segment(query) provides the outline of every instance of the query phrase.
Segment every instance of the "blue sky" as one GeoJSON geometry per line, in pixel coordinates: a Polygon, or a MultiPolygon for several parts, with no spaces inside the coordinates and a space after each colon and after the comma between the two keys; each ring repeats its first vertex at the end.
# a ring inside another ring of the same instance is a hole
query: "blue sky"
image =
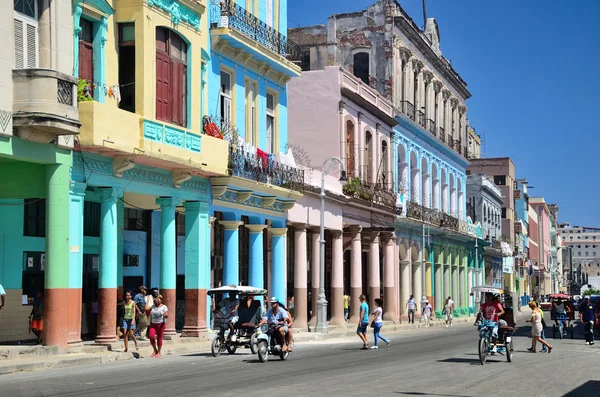
{"type": "MultiPolygon", "coordinates": [[[[599,151],[600,117],[600,0],[427,0],[427,16],[436,18],[439,24],[442,52],[467,83],[472,96],[467,102],[470,123],[485,140],[485,157],[511,157],[516,164],[517,178],[527,178],[531,186],[530,195],[545,197],[547,203],[557,203],[560,209],[559,222],[600,227],[600,182],[599,151]]],[[[327,17],[335,13],[360,11],[376,0],[288,0],[289,27],[326,23],[327,17]]],[[[407,0],[399,2],[418,25],[422,26],[422,0],[407,0]]]]}

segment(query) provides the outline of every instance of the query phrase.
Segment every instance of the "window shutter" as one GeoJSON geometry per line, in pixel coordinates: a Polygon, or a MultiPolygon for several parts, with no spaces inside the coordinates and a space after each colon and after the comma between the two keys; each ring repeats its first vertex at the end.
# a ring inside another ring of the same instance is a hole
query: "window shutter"
{"type": "Polygon", "coordinates": [[[171,121],[176,124],[180,125],[182,124],[181,115],[181,90],[182,86],[181,77],[181,64],[175,61],[171,61],[172,79],[172,97],[170,98],[171,102],[172,109],[171,116],[171,121]]]}
{"type": "Polygon", "coordinates": [[[170,104],[169,101],[170,66],[170,61],[168,56],[158,53],[157,52],[156,61],[157,59],[156,76],[157,81],[156,86],[156,96],[157,100],[156,111],[156,115],[157,119],[170,122],[171,120],[169,109],[170,104]]]}
{"type": "Polygon", "coordinates": [[[15,68],[20,69],[24,68],[25,62],[25,55],[24,36],[23,38],[24,31],[23,26],[24,22],[18,19],[14,19],[14,31],[15,53],[15,68]]]}
{"type": "Polygon", "coordinates": [[[29,23],[26,23],[26,37],[27,59],[27,68],[36,68],[38,63],[37,60],[36,37],[37,39],[37,27],[29,23]]]}

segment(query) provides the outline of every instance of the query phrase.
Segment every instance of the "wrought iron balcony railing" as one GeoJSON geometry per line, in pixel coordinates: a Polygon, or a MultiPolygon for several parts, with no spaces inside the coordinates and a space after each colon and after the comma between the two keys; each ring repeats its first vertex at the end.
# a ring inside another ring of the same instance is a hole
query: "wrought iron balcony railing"
{"type": "Polygon", "coordinates": [[[454,142],[452,138],[452,135],[450,134],[448,134],[447,139],[447,143],[450,148],[453,148],[453,144],[454,142]]]}
{"type": "Polygon", "coordinates": [[[409,201],[407,204],[407,217],[417,220],[429,223],[435,226],[440,227],[442,222],[443,214],[441,210],[426,207],[419,204],[415,202],[409,201]]]}
{"type": "Polygon", "coordinates": [[[419,109],[416,113],[417,119],[418,124],[425,129],[426,127],[426,122],[425,113],[420,110],[419,109]]]}
{"type": "Polygon", "coordinates": [[[445,143],[445,132],[444,128],[440,126],[439,129],[440,142],[445,143]]]}
{"type": "Polygon", "coordinates": [[[444,213],[442,217],[442,219],[441,226],[455,231],[459,231],[459,220],[456,218],[448,214],[444,213]]]}
{"type": "Polygon", "coordinates": [[[414,121],[415,119],[415,108],[414,106],[411,102],[407,101],[401,101],[401,107],[400,112],[404,114],[414,121]]]}
{"type": "Polygon", "coordinates": [[[383,184],[380,183],[370,186],[373,192],[373,196],[372,199],[373,203],[389,208],[395,208],[396,202],[396,195],[393,190],[393,189],[383,184]]]}
{"type": "Polygon", "coordinates": [[[304,171],[287,166],[277,162],[272,154],[263,157],[249,153],[241,149],[238,150],[231,146],[229,152],[228,170],[230,176],[235,176],[296,191],[302,193],[304,190],[304,171]]]}
{"type": "Polygon", "coordinates": [[[437,136],[436,126],[436,122],[434,120],[428,119],[429,131],[433,136],[437,136]]]}
{"type": "Polygon", "coordinates": [[[459,140],[455,140],[454,143],[454,147],[456,151],[460,154],[462,154],[462,142],[459,140]]]}
{"type": "Polygon", "coordinates": [[[296,53],[297,47],[293,44],[288,43],[287,36],[283,34],[259,19],[251,13],[231,0],[222,0],[220,4],[215,2],[211,2],[210,16],[211,28],[228,28],[233,29],[282,56],[289,57],[296,53]]]}

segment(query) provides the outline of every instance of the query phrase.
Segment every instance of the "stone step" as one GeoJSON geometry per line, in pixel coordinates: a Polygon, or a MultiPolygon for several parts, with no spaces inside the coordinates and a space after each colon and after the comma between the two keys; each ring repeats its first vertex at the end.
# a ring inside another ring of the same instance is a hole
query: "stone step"
{"type": "Polygon", "coordinates": [[[53,347],[37,345],[12,345],[10,346],[0,346],[0,360],[11,360],[24,358],[41,357],[45,357],[59,354],[59,350],[57,347],[53,347]]]}

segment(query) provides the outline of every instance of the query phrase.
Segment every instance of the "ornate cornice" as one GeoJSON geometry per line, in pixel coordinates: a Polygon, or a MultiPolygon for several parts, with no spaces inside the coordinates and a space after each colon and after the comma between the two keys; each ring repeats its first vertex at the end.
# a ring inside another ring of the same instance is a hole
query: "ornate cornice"
{"type": "Polygon", "coordinates": [[[442,89],[443,85],[441,81],[435,78],[432,81],[433,86],[436,93],[440,93],[442,89]]]}
{"type": "Polygon", "coordinates": [[[419,59],[415,57],[411,57],[410,60],[412,63],[413,69],[415,73],[415,74],[419,74],[422,68],[423,68],[423,64],[419,59]]]}
{"type": "Polygon", "coordinates": [[[200,26],[201,17],[197,13],[185,6],[180,4],[177,0],[147,0],[149,7],[155,7],[165,12],[170,15],[171,21],[174,25],[178,25],[182,22],[187,24],[194,28],[196,31],[200,31],[201,24],[200,26]]]}
{"type": "Polygon", "coordinates": [[[132,158],[126,157],[117,157],[113,159],[113,175],[116,177],[123,177],[123,173],[135,167],[135,163],[132,158]]]}
{"type": "Polygon", "coordinates": [[[191,173],[190,173],[186,171],[175,171],[177,172],[173,172],[173,186],[176,188],[181,188],[182,184],[187,181],[189,181],[192,177],[191,173]]]}
{"type": "Polygon", "coordinates": [[[446,88],[442,88],[442,92],[443,98],[446,102],[451,96],[451,92],[446,88]]]}

